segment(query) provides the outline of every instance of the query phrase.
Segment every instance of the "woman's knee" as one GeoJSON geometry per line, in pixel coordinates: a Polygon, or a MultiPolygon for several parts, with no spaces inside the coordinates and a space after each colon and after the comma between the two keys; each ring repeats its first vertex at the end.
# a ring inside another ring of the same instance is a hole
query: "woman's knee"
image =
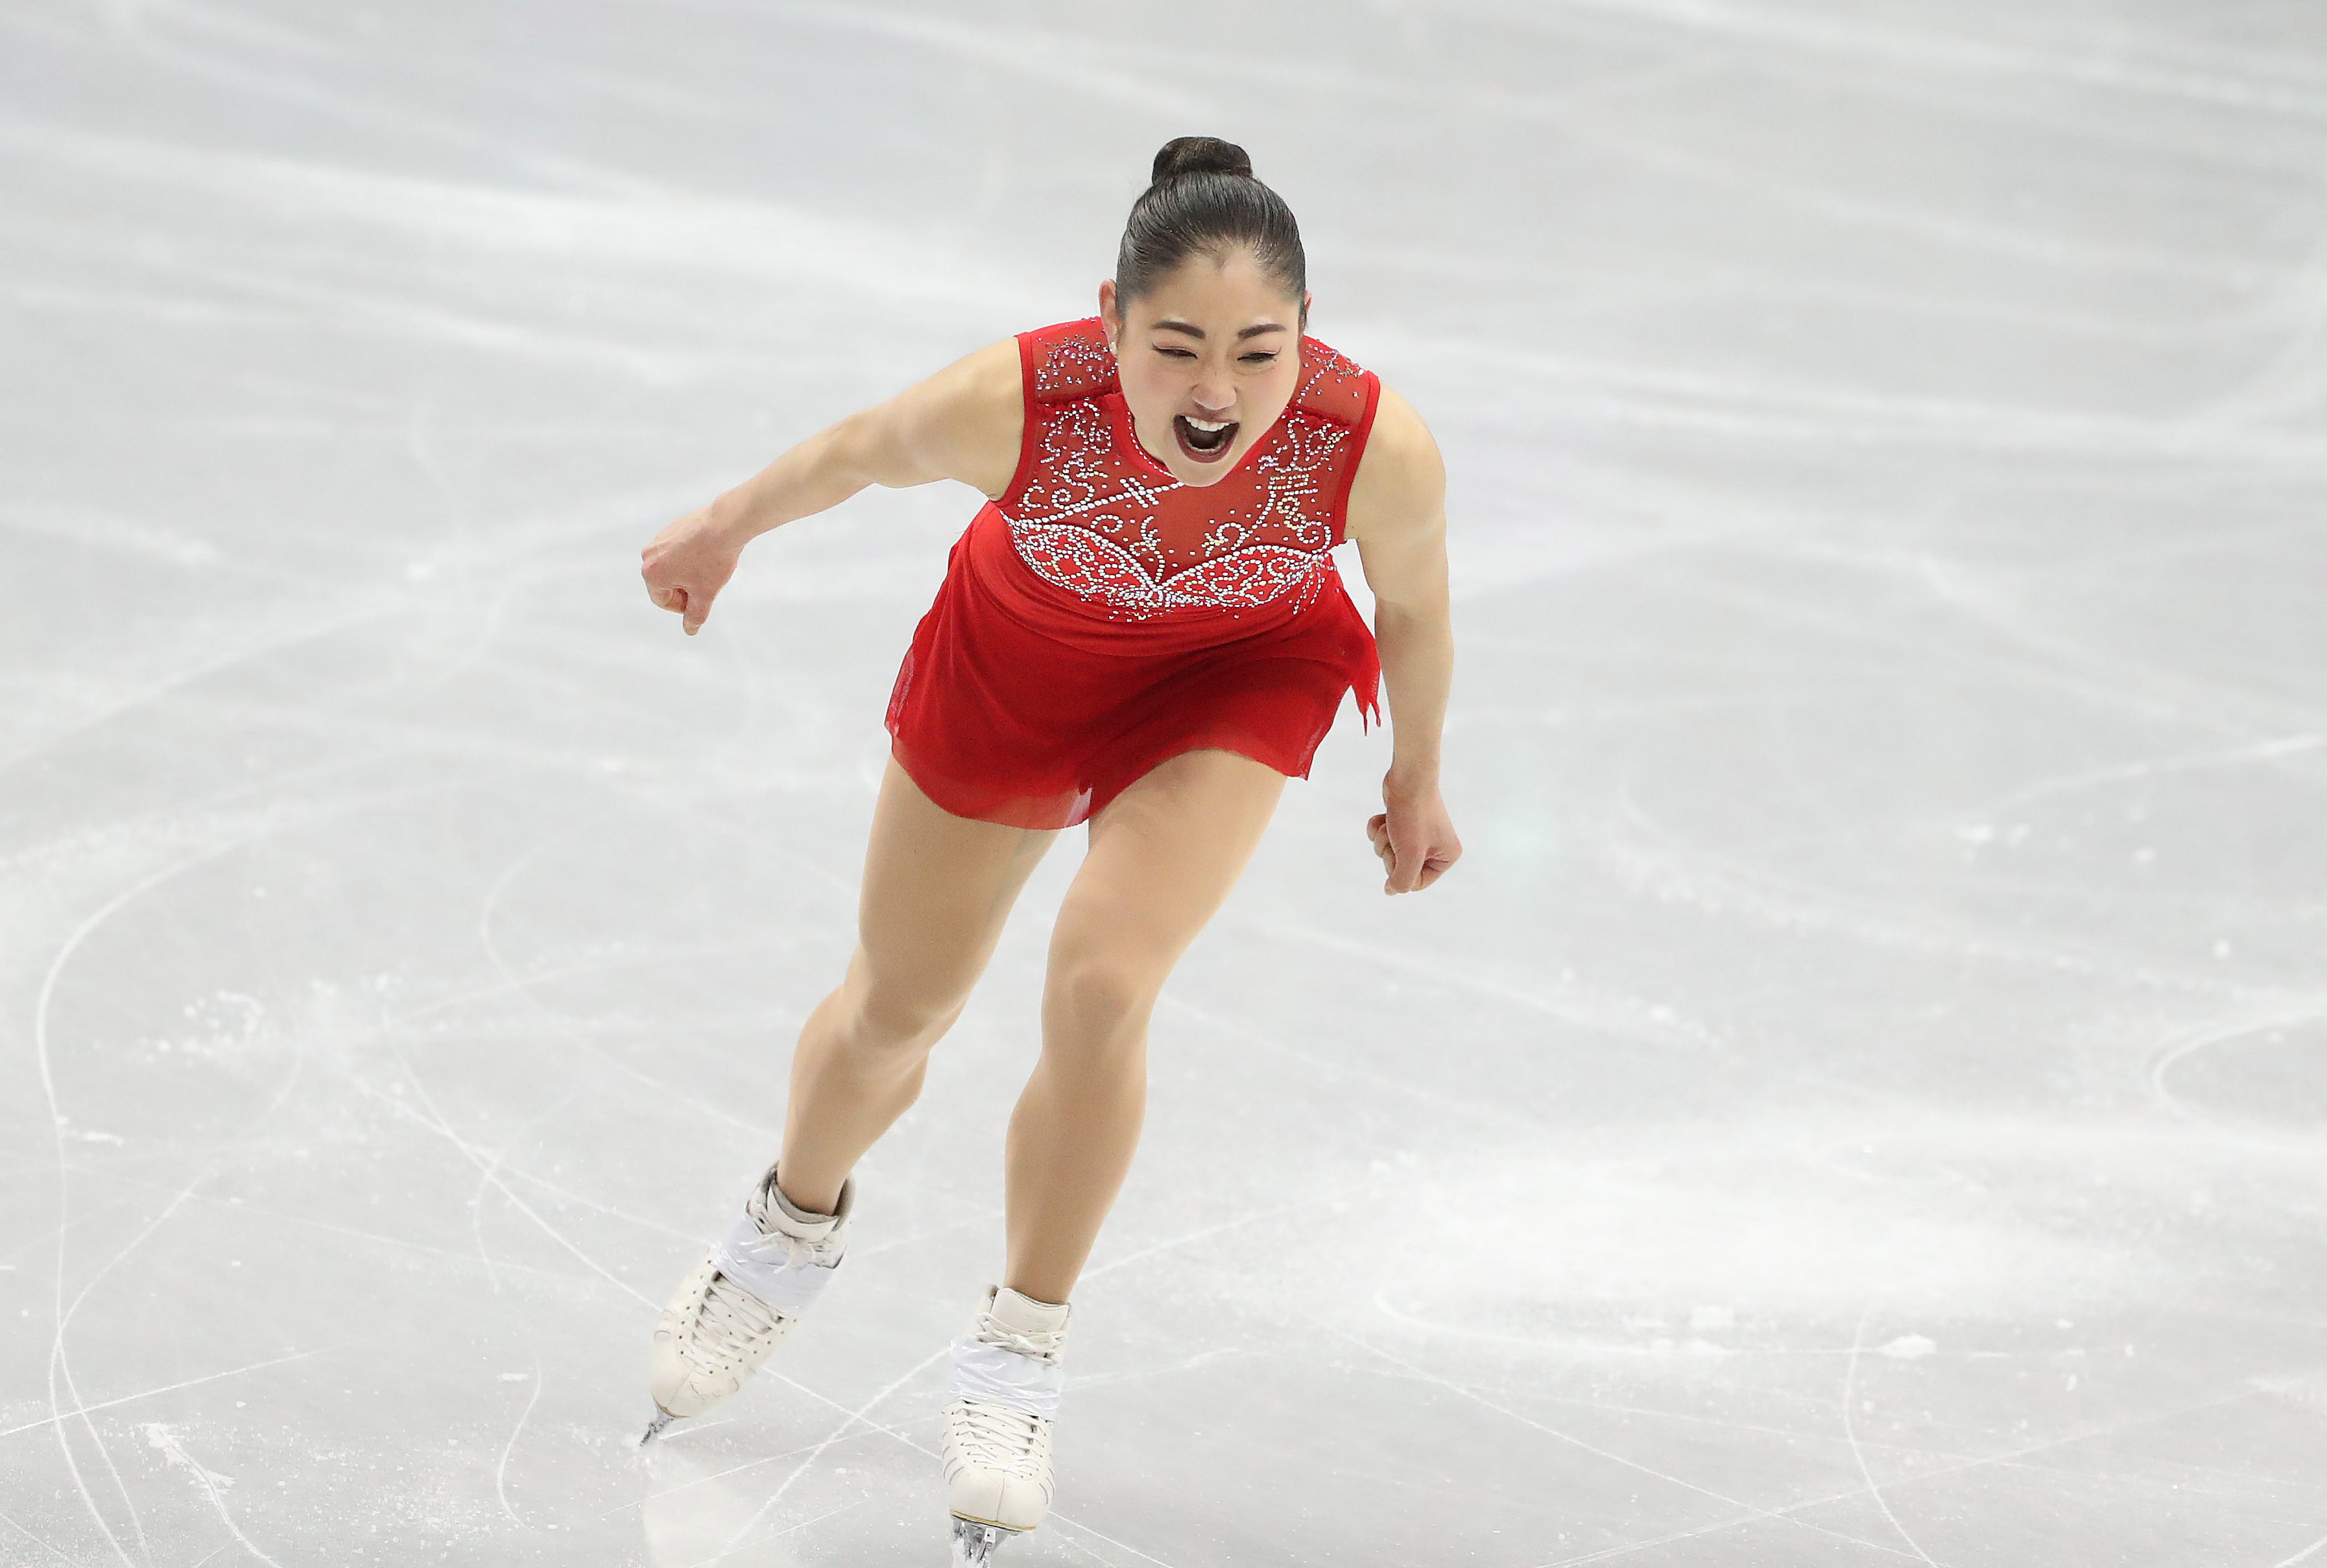
{"type": "Polygon", "coordinates": [[[1054,957],[1046,980],[1044,1012],[1051,1033],[1089,1044],[1137,1042],[1164,979],[1153,964],[1133,955],[1092,953],[1054,957]]]}
{"type": "Polygon", "coordinates": [[[865,963],[860,953],[837,996],[841,1003],[840,1033],[844,1043],[855,1051],[910,1054],[925,1051],[950,1028],[967,1004],[968,982],[953,983],[942,977],[886,975],[865,963]]]}

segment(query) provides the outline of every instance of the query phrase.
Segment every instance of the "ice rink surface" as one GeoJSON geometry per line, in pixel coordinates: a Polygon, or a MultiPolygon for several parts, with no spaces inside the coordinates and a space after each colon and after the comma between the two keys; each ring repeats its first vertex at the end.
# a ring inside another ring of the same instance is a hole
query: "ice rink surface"
{"type": "Polygon", "coordinates": [[[1000,1263],[1000,1124],[1032,1058],[1043,936],[1081,838],[1063,835],[912,1113],[864,1164],[855,1251],[819,1311],[743,1395],[640,1454],[653,1315],[775,1147],[791,1038],[846,957],[891,679],[975,498],[958,487],[872,494],[758,542],[699,639],[647,604],[635,573],[645,537],[823,424],[1011,331],[1086,313],[1155,145],[1189,131],[1241,140],[1304,220],[1320,336],[1379,371],[1434,424],[1450,462],[1460,658],[1445,785],[1469,856],[1437,890],[1387,901],[1363,835],[1388,748],[1349,713],[1157,1015],[1147,1142],[1081,1290],[1053,1523],[1009,1550],[1017,1564],[2327,1567],[2327,15],[2305,0],[1667,0],[1152,7],[14,0],[0,31],[0,1562],[14,1564],[936,1564],[945,1554],[934,1448],[944,1349],[1000,1263]]]}

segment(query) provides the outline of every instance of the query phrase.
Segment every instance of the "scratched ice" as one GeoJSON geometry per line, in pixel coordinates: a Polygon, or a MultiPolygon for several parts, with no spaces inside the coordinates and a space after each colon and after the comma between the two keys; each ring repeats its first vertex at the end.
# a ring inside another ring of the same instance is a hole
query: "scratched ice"
{"type": "Polygon", "coordinates": [[[1054,1524],[1006,1551],[1020,1564],[2327,1566],[2327,19],[2285,2],[1616,0],[1245,6],[1227,33],[1147,34],[1136,7],[200,3],[11,6],[0,20],[0,1562],[102,1565],[938,1563],[939,1355],[998,1261],[1000,1122],[1030,1057],[1043,931],[1076,853],[1061,845],[911,1116],[865,1166],[856,1250],[820,1312],[744,1396],[639,1453],[651,1314],[775,1144],[790,1039],[844,960],[890,679],[970,504],[958,489],[876,494],[760,544],[700,639],[647,606],[633,572],[646,534],[822,423],[1006,331],[1087,311],[1145,158],[1172,134],[1237,136],[1307,224],[1319,335],[1381,371],[1433,420],[1450,459],[1461,656],[1447,784],[1471,857],[1438,891],[1385,901],[1363,835],[1385,739],[1338,733],[1158,1014],[1148,1142],[1082,1293],[1054,1524]]]}

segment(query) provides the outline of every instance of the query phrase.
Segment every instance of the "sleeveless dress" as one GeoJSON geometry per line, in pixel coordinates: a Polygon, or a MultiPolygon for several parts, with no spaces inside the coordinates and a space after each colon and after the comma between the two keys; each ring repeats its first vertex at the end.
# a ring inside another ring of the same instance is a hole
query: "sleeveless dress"
{"type": "Polygon", "coordinates": [[[1025,415],[1019,464],[1005,495],[985,505],[951,548],[945,582],[916,630],[895,681],[885,719],[896,761],[934,802],[955,816],[1048,830],[1080,824],[1157,763],[1191,750],[1225,748],[1303,779],[1347,691],[1353,693],[1362,719],[1379,720],[1375,638],[1346,593],[1330,554],[1343,540],[1346,502],[1378,401],[1378,378],[1312,338],[1302,339],[1299,387],[1280,419],[1225,477],[1210,487],[1185,487],[1138,444],[1098,318],[1018,334],[1025,415]]]}

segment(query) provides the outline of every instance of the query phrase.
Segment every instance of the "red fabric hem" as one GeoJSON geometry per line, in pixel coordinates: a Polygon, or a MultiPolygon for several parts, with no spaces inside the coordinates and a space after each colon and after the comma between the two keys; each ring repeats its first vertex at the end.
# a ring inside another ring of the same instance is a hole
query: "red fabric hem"
{"type": "Polygon", "coordinates": [[[1225,751],[1268,767],[1290,779],[1308,779],[1314,753],[1297,766],[1288,766],[1274,757],[1257,754],[1258,749],[1203,737],[1180,743],[1148,761],[1129,776],[1106,789],[1089,787],[1077,792],[1070,801],[1061,796],[1034,798],[1006,796],[988,801],[917,759],[912,751],[892,734],[890,755],[930,801],[954,817],[1026,830],[1060,831],[1084,825],[1154,769],[1180,755],[1203,751],[1225,751]]]}

